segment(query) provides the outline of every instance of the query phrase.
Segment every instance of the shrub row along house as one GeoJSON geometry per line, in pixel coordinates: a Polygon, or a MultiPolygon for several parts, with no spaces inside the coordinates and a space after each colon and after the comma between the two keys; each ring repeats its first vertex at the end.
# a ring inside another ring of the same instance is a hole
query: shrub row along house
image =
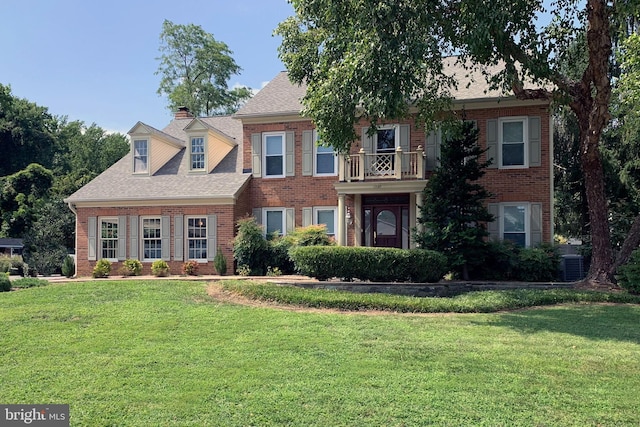
{"type": "MultiPolygon", "coordinates": [[[[332,149],[317,144],[318,135],[311,120],[300,115],[305,88],[291,84],[286,72],[280,73],[233,116],[195,118],[182,108],[162,131],[140,122],[130,130],[131,150],[124,158],[65,200],[76,215],[76,241],[77,275],[89,276],[98,258],[120,263],[129,257],[143,262],[143,273],[149,273],[152,261],[163,258],[175,274],[186,260],[198,260],[202,274],[214,274],[213,259],[218,250],[223,252],[229,265],[233,265],[232,244],[236,220],[252,214],[268,233],[286,233],[299,225],[324,224],[340,245],[412,248],[411,230],[416,226],[423,190],[438,161],[440,131],[428,131],[413,119],[385,121],[371,136],[364,120],[357,131],[363,136],[353,144],[349,156],[335,154],[332,149]]],[[[481,75],[473,78],[450,60],[449,73],[458,79],[454,108],[465,112],[466,119],[474,121],[479,131],[479,142],[493,162],[481,182],[492,194],[487,207],[497,220],[487,225],[492,238],[510,239],[525,247],[552,240],[552,137],[548,102],[523,101],[491,91],[481,75]]]]}

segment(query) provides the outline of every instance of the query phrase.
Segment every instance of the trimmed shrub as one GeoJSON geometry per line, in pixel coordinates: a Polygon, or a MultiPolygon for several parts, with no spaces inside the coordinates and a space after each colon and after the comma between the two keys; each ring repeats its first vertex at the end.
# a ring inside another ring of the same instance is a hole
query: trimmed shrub
{"type": "Polygon", "coordinates": [[[159,277],[164,277],[169,275],[169,267],[166,261],[162,260],[157,260],[152,263],[151,271],[152,270],[152,275],[159,277]]]}
{"type": "Polygon", "coordinates": [[[62,274],[66,277],[70,278],[71,277],[75,274],[75,265],[73,257],[72,257],[68,255],[64,260],[61,269],[62,274]]]}
{"type": "Polygon", "coordinates": [[[225,275],[227,271],[227,268],[226,259],[220,247],[218,247],[218,249],[213,261],[216,272],[220,275],[225,275]]]}
{"type": "Polygon", "coordinates": [[[618,268],[616,278],[619,284],[622,288],[626,289],[631,293],[640,294],[640,249],[637,249],[632,252],[628,262],[624,265],[618,268]]]}
{"type": "Polygon", "coordinates": [[[292,232],[286,235],[285,239],[290,242],[290,246],[331,246],[336,244],[334,239],[330,236],[327,233],[326,225],[321,224],[319,225],[311,225],[304,227],[298,227],[292,232]]]}
{"type": "Polygon", "coordinates": [[[558,274],[560,263],[560,257],[556,248],[550,245],[544,245],[536,248],[521,248],[518,253],[518,259],[515,271],[515,278],[520,281],[533,282],[552,281],[556,279],[558,274]]]}
{"type": "Polygon", "coordinates": [[[21,278],[13,281],[12,284],[13,287],[23,289],[27,288],[45,286],[49,284],[47,280],[35,278],[31,278],[25,277],[26,278],[21,278]]]}
{"type": "Polygon", "coordinates": [[[0,256],[0,273],[8,273],[10,270],[12,266],[12,259],[6,256],[0,256]]]}
{"type": "Polygon", "coordinates": [[[123,276],[139,276],[142,272],[143,265],[139,260],[135,259],[126,259],[123,263],[121,268],[121,272],[123,276]]]}
{"type": "Polygon", "coordinates": [[[182,266],[182,270],[183,274],[196,276],[198,273],[199,266],[198,262],[193,260],[189,260],[189,261],[184,262],[182,266]]]}
{"type": "Polygon", "coordinates": [[[354,279],[390,282],[396,281],[437,282],[445,275],[447,262],[446,257],[438,252],[418,249],[409,250],[390,248],[351,247],[333,246],[310,246],[293,248],[290,253],[298,272],[302,274],[324,280],[334,277],[349,281],[354,279]]]}
{"type": "Polygon", "coordinates": [[[279,236],[267,241],[268,256],[267,267],[267,272],[275,268],[283,274],[293,274],[295,271],[295,267],[293,262],[290,257],[289,252],[292,247],[292,241],[286,236],[279,236]]]}
{"type": "Polygon", "coordinates": [[[12,286],[9,278],[9,274],[4,272],[0,272],[0,292],[6,292],[10,291],[12,286]]]}
{"type": "Polygon", "coordinates": [[[239,220],[237,223],[238,231],[236,236],[233,241],[233,249],[234,257],[237,262],[238,267],[243,266],[249,269],[249,275],[257,275],[261,276],[265,274],[269,252],[267,242],[263,235],[263,229],[256,221],[253,217],[247,217],[239,220]]]}
{"type": "Polygon", "coordinates": [[[517,269],[519,248],[513,242],[506,240],[491,240],[486,243],[486,251],[483,257],[470,271],[470,279],[475,280],[513,280],[516,267],[517,269]]]}
{"type": "Polygon", "coordinates": [[[97,261],[92,274],[94,278],[104,278],[108,277],[111,271],[111,262],[106,259],[101,259],[97,261]]]}

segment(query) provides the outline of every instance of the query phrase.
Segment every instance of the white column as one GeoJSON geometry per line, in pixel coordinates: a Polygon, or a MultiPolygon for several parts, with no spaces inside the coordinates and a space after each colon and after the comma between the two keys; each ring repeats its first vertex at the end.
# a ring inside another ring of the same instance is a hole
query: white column
{"type": "Polygon", "coordinates": [[[340,246],[346,246],[346,228],[345,219],[346,215],[345,200],[345,194],[338,194],[338,217],[337,244],[340,246]]]}

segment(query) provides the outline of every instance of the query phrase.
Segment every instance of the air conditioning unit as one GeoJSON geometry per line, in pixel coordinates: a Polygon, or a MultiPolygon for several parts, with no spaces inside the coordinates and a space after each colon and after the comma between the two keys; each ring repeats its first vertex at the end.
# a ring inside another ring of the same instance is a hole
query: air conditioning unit
{"type": "Polygon", "coordinates": [[[584,279],[586,273],[584,266],[584,258],[582,255],[570,254],[562,255],[561,260],[561,276],[563,281],[568,282],[578,281],[584,279]]]}

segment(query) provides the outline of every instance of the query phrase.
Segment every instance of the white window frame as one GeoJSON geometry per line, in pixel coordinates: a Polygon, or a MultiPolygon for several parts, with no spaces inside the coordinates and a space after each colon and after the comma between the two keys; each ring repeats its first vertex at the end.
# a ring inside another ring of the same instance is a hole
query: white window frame
{"type": "Polygon", "coordinates": [[[286,235],[286,227],[287,221],[286,214],[286,208],[276,207],[278,208],[262,208],[262,223],[264,226],[264,233],[266,237],[269,233],[267,230],[267,217],[269,212],[282,212],[282,222],[280,232],[280,237],[286,235]]]}
{"type": "Polygon", "coordinates": [[[500,162],[499,168],[503,169],[521,169],[529,167],[529,160],[528,121],[528,117],[524,116],[515,116],[513,117],[502,117],[498,119],[498,146],[500,162]],[[503,145],[505,145],[503,138],[503,124],[508,123],[512,123],[515,122],[522,122],[523,126],[523,165],[503,165],[503,145]]]}
{"type": "Polygon", "coordinates": [[[499,235],[501,240],[505,240],[505,221],[506,218],[505,213],[505,208],[510,207],[525,207],[524,216],[524,221],[525,247],[530,247],[531,243],[531,227],[530,222],[531,212],[530,203],[526,202],[519,203],[515,202],[510,202],[508,203],[501,203],[499,207],[500,211],[499,212],[499,235]]]}
{"type": "MultiPolygon", "coordinates": [[[[391,125],[386,125],[378,126],[375,133],[373,137],[373,147],[374,153],[378,154],[378,131],[390,130],[394,130],[394,151],[399,147],[400,143],[400,137],[399,133],[400,128],[398,124],[391,125]]],[[[393,153],[390,151],[388,152],[383,152],[386,154],[393,153]]]]}
{"type": "Polygon", "coordinates": [[[150,145],[148,139],[134,139],[132,143],[132,152],[133,164],[132,169],[134,174],[145,175],[149,175],[149,159],[150,145]],[[142,143],[143,141],[145,144],[146,152],[144,156],[136,155],[136,143],[142,143]],[[136,159],[141,159],[144,158],[145,170],[136,170],[136,159]]]}
{"type": "Polygon", "coordinates": [[[162,218],[159,216],[146,216],[140,218],[140,244],[141,260],[145,262],[151,262],[162,259],[162,218]],[[145,236],[144,232],[145,230],[145,221],[149,220],[158,221],[158,228],[160,233],[159,237],[150,238],[145,236]],[[159,257],[155,258],[147,258],[145,252],[145,242],[155,240],[159,241],[159,246],[155,250],[159,251],[159,257]]]}
{"type": "Polygon", "coordinates": [[[286,175],[286,132],[266,132],[262,134],[262,168],[264,173],[261,175],[265,178],[284,178],[286,175]],[[267,141],[268,137],[273,137],[278,135],[282,140],[281,149],[282,173],[278,175],[269,175],[267,165],[267,157],[272,157],[267,155],[267,141]]]}
{"type": "Polygon", "coordinates": [[[313,225],[325,224],[319,222],[318,215],[320,211],[333,211],[333,222],[334,229],[331,233],[327,228],[327,234],[333,237],[337,237],[338,218],[337,213],[338,212],[337,207],[333,206],[314,206],[313,209],[313,225]]]}
{"type": "Polygon", "coordinates": [[[188,260],[194,260],[198,262],[207,262],[207,256],[210,250],[207,246],[208,226],[209,228],[208,219],[206,215],[195,215],[191,216],[185,216],[185,252],[188,260]],[[190,230],[190,220],[204,220],[204,235],[199,237],[191,237],[189,232],[190,230]],[[200,241],[204,243],[204,248],[197,248],[200,249],[204,249],[205,253],[205,256],[200,258],[191,256],[190,245],[190,241],[200,241]]]}
{"type": "Polygon", "coordinates": [[[190,170],[198,172],[206,171],[207,164],[206,147],[207,142],[205,136],[191,136],[189,144],[189,162],[190,170]],[[193,141],[197,139],[202,141],[202,152],[194,153],[193,148],[193,141]],[[202,167],[194,167],[194,155],[202,156],[202,167]]]}
{"type": "Polygon", "coordinates": [[[119,221],[117,217],[100,217],[98,222],[99,224],[99,239],[100,257],[108,260],[114,262],[118,261],[118,249],[119,228],[119,221]],[[115,230],[115,237],[111,237],[107,238],[103,237],[103,223],[108,222],[114,225],[113,229],[115,230]],[[110,242],[113,244],[113,248],[104,248],[103,246],[105,242],[110,242]],[[113,257],[105,256],[105,250],[113,251],[113,257]]]}
{"type": "Polygon", "coordinates": [[[313,176],[337,176],[338,168],[338,156],[333,147],[321,147],[324,148],[331,148],[334,161],[333,169],[335,170],[331,173],[318,172],[317,168],[318,164],[318,155],[329,155],[330,153],[326,152],[318,153],[319,144],[319,138],[317,130],[314,130],[313,133],[313,176]]]}

